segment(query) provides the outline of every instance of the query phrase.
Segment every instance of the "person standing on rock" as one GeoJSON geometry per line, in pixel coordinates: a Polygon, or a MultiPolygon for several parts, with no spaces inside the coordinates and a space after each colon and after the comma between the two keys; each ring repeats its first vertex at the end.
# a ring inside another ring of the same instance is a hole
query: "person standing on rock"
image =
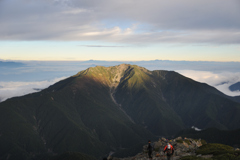
{"type": "Polygon", "coordinates": [[[153,147],[150,140],[148,142],[148,148],[147,146],[148,154],[149,159],[152,159],[152,155],[153,147]]]}
{"type": "Polygon", "coordinates": [[[167,152],[167,160],[171,160],[172,158],[173,152],[174,154],[174,149],[172,145],[169,143],[168,142],[164,149],[164,153],[167,152]]]}

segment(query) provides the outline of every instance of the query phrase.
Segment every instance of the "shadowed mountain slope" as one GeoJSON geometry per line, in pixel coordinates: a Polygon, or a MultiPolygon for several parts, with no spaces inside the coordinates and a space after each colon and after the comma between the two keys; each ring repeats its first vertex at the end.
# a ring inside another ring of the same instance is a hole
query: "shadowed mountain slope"
{"type": "Polygon", "coordinates": [[[240,103],[240,96],[237,96],[233,97],[233,100],[239,103],[240,103]]]}
{"type": "Polygon", "coordinates": [[[117,151],[124,148],[126,149],[141,143],[146,143],[148,139],[156,139],[156,136],[168,136],[173,135],[183,129],[193,125],[199,128],[216,127],[220,129],[237,129],[240,125],[240,104],[230,100],[230,98],[209,85],[197,82],[192,80],[172,71],[148,71],[147,69],[133,65],[122,64],[122,65],[111,67],[103,67],[99,66],[90,68],[59,82],[40,92],[20,97],[10,99],[0,103],[0,159],[30,159],[39,155],[48,154],[50,155],[63,153],[67,151],[76,152],[80,152],[97,157],[99,157],[111,151],[117,151]]]}

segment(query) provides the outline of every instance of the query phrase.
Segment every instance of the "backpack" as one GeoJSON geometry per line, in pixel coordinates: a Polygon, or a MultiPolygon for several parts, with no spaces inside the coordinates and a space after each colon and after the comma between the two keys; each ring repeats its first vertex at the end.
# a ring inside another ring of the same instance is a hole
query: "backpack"
{"type": "Polygon", "coordinates": [[[167,154],[170,155],[172,154],[172,149],[167,149],[167,154]]]}
{"type": "Polygon", "coordinates": [[[167,154],[170,155],[173,153],[172,148],[170,145],[167,147],[167,154]]]}

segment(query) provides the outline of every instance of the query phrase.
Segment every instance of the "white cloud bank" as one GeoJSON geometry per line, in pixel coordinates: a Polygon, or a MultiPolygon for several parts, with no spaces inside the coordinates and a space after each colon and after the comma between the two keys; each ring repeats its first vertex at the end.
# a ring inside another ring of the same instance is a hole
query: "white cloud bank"
{"type": "Polygon", "coordinates": [[[240,91],[234,91],[234,92],[229,90],[229,86],[238,82],[240,82],[240,72],[227,72],[215,73],[208,71],[204,71],[186,70],[180,70],[177,72],[183,75],[199,82],[206,83],[216,88],[220,91],[227,95],[232,96],[238,96],[240,95],[240,91]]]}
{"type": "Polygon", "coordinates": [[[45,81],[27,82],[0,82],[0,101],[3,101],[9,98],[14,97],[22,96],[27,94],[37,92],[40,90],[44,89],[57,82],[67,77],[60,77],[62,78],[57,78],[49,81],[45,81]]]}

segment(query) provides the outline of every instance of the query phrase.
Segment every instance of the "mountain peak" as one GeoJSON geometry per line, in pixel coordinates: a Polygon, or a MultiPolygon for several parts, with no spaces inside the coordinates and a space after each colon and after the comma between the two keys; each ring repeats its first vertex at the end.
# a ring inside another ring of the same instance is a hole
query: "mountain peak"
{"type": "Polygon", "coordinates": [[[73,76],[74,77],[79,77],[88,76],[93,77],[97,80],[112,87],[115,86],[120,83],[120,81],[125,79],[128,78],[130,77],[128,76],[133,76],[134,74],[141,75],[142,75],[142,72],[148,72],[148,70],[146,68],[140,67],[136,65],[124,64],[120,64],[120,65],[108,67],[101,66],[91,67],[85,70],[80,72],[73,76]]]}

